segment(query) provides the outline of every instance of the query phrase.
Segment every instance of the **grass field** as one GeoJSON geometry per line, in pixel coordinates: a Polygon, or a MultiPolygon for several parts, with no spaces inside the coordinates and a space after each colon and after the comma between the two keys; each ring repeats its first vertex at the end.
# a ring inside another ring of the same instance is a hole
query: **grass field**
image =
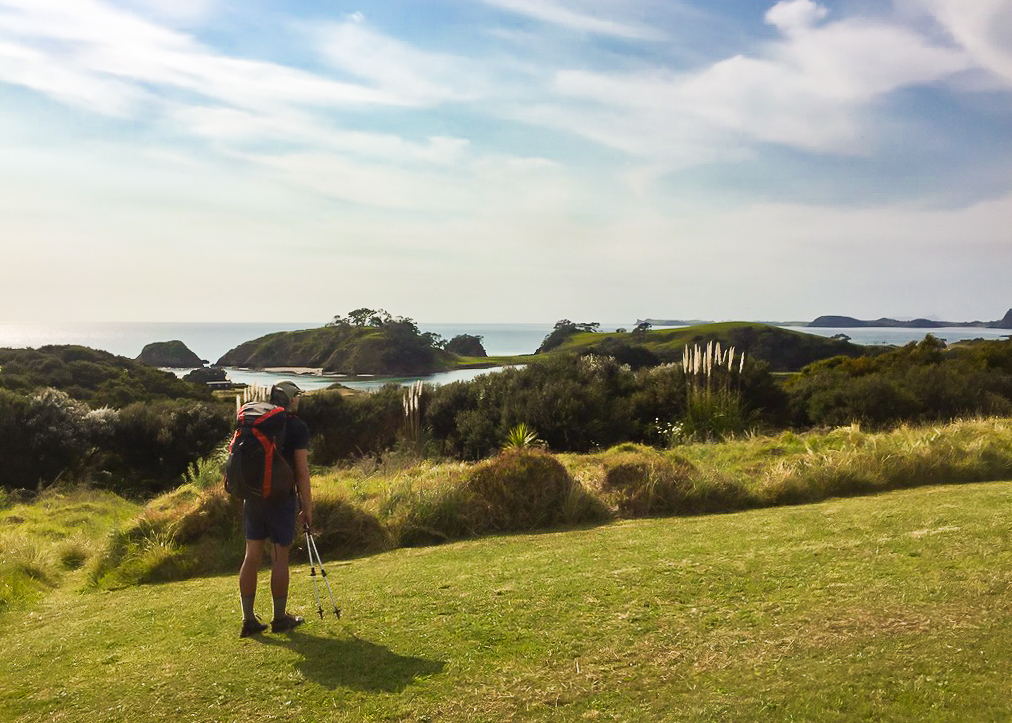
{"type": "MultiPolygon", "coordinates": [[[[240,640],[236,579],[226,576],[100,592],[79,592],[85,571],[71,572],[49,595],[0,616],[0,645],[6,653],[0,683],[0,721],[525,721],[1003,721],[1012,718],[1008,681],[1012,675],[1012,487],[999,482],[916,489],[724,515],[629,521],[564,532],[487,538],[428,548],[399,550],[327,566],[344,618],[315,618],[291,634],[240,640]]],[[[290,609],[312,618],[316,605],[304,560],[296,562],[290,609]]],[[[259,612],[269,615],[269,597],[261,591],[259,612]]]]}

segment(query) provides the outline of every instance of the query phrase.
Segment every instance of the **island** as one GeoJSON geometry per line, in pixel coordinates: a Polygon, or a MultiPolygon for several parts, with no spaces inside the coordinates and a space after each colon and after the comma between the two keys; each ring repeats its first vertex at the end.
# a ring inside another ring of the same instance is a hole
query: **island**
{"type": "Polygon", "coordinates": [[[1012,329],[1012,309],[1010,309],[1001,320],[987,322],[983,321],[960,322],[948,321],[937,321],[924,318],[919,318],[907,321],[903,321],[890,318],[881,318],[873,320],[862,320],[847,316],[833,315],[822,315],[806,325],[810,327],[827,328],[864,328],[868,327],[891,328],[931,329],[938,328],[985,328],[1012,329]]]}
{"type": "Polygon", "coordinates": [[[461,356],[485,357],[478,337],[456,338],[447,343],[432,332],[421,332],[413,320],[405,317],[393,317],[388,312],[362,308],[349,313],[347,317],[337,316],[324,327],[294,331],[276,332],[242,344],[227,352],[216,362],[215,366],[259,369],[285,367],[320,369],[323,373],[355,376],[404,376],[425,375],[458,368],[461,356]]]}
{"type": "Polygon", "coordinates": [[[198,368],[204,366],[204,362],[180,340],[173,340],[162,342],[156,342],[145,345],[136,361],[150,366],[166,368],[198,368]]]}

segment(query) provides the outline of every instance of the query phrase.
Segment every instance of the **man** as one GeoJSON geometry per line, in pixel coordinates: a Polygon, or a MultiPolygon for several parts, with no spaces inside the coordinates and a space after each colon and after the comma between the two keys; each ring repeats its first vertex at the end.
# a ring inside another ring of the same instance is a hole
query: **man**
{"type": "Polygon", "coordinates": [[[292,630],[303,622],[303,618],[288,613],[286,609],[289,584],[289,550],[296,533],[296,509],[299,505],[298,522],[305,527],[312,527],[312,503],[308,462],[309,431],[305,423],[296,416],[302,390],[291,381],[283,381],[272,386],[270,402],[285,409],[287,414],[285,437],[281,454],[293,471],[295,484],[291,495],[283,500],[270,502],[260,499],[247,499],[243,506],[243,523],[246,541],[245,556],[239,574],[239,584],[243,621],[240,637],[246,637],[263,632],[268,627],[253,614],[259,566],[268,538],[273,544],[273,549],[270,585],[273,603],[272,633],[292,630]]]}

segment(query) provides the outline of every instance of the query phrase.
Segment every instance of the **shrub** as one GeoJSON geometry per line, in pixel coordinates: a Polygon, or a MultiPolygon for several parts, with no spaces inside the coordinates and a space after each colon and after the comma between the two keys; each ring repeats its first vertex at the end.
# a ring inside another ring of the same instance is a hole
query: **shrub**
{"type": "Polygon", "coordinates": [[[521,423],[510,429],[502,446],[503,449],[522,449],[542,446],[543,442],[539,439],[535,430],[524,423],[521,423]]]}
{"type": "Polygon", "coordinates": [[[453,384],[436,389],[426,413],[426,421],[436,438],[444,441],[444,451],[462,459],[481,459],[495,451],[512,428],[522,422],[534,427],[549,448],[556,450],[586,451],[598,446],[609,446],[636,434],[637,426],[632,416],[631,395],[635,388],[635,378],[631,371],[608,358],[565,355],[546,359],[521,369],[508,369],[496,374],[481,375],[470,382],[453,384]]]}
{"type": "Polygon", "coordinates": [[[793,420],[798,425],[843,425],[855,422],[878,428],[901,422],[922,422],[953,419],[965,415],[1012,413],[1012,342],[1002,341],[976,342],[964,347],[947,350],[944,344],[929,335],[922,341],[871,357],[852,359],[838,357],[810,365],[787,384],[793,420]]]}
{"type": "Polygon", "coordinates": [[[374,392],[346,398],[338,390],[327,390],[303,396],[298,415],[306,422],[312,436],[311,459],[314,464],[331,465],[352,457],[381,453],[393,447],[404,424],[403,388],[396,384],[389,384],[374,392]]]}
{"type": "Polygon", "coordinates": [[[660,357],[645,346],[636,344],[631,344],[627,341],[611,337],[602,342],[591,347],[586,353],[601,356],[610,357],[620,364],[627,365],[634,370],[658,366],[661,362],[660,357]]]}
{"type": "Polygon", "coordinates": [[[110,485],[127,492],[158,493],[178,485],[195,462],[212,454],[221,445],[233,426],[232,412],[228,405],[181,401],[158,401],[145,404],[133,404],[120,411],[113,424],[110,445],[111,456],[108,463],[112,476],[110,485]]]}
{"type": "Polygon", "coordinates": [[[89,430],[88,407],[56,389],[45,389],[27,398],[0,389],[0,459],[4,460],[0,468],[0,483],[3,487],[33,489],[51,484],[58,479],[78,476],[84,468],[91,446],[89,430]]]}
{"type": "Polygon", "coordinates": [[[552,455],[532,450],[508,451],[476,466],[467,478],[466,489],[472,495],[476,511],[475,525],[478,532],[494,531],[498,532],[527,530],[548,527],[563,521],[563,510],[574,483],[564,467],[552,455]]]}

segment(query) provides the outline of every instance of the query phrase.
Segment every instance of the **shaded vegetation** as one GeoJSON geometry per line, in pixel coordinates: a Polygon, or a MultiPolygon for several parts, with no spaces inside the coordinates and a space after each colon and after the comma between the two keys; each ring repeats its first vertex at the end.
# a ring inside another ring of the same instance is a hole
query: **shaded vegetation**
{"type": "Polygon", "coordinates": [[[210,400],[212,395],[205,386],[182,381],[173,374],[124,357],[86,347],[69,345],[52,345],[33,349],[0,349],[0,388],[23,394],[46,388],[59,389],[75,399],[86,402],[94,408],[103,406],[122,407],[135,402],[146,402],[161,399],[179,399],[210,400]]]}
{"type": "Polygon", "coordinates": [[[75,346],[49,346],[38,349],[0,349],[0,482],[0,487],[36,489],[62,481],[88,481],[97,486],[133,495],[157,493],[180,484],[189,467],[216,448],[231,428],[231,406],[215,402],[207,387],[183,381],[171,374],[113,354],[75,346]]]}
{"type": "Polygon", "coordinates": [[[685,345],[705,345],[711,342],[719,343],[725,348],[733,347],[753,358],[765,361],[772,372],[796,371],[813,362],[836,356],[856,357],[869,353],[877,353],[876,349],[863,347],[843,340],[809,334],[758,323],[725,322],[670,329],[651,329],[649,324],[643,324],[631,333],[593,332],[577,328],[573,325],[563,326],[558,341],[552,348],[559,351],[579,353],[591,349],[600,349],[604,354],[609,344],[622,343],[645,349],[665,363],[680,361],[685,345]]]}
{"type": "Polygon", "coordinates": [[[837,357],[811,365],[787,383],[793,422],[800,426],[846,424],[856,422],[882,427],[901,422],[920,422],[951,419],[964,415],[983,414],[1012,415],[1012,341],[974,342],[947,348],[944,343],[929,335],[924,340],[872,357],[847,358],[837,357]]]}
{"type": "Polygon", "coordinates": [[[447,342],[444,348],[448,352],[465,357],[477,357],[482,358],[488,356],[482,342],[483,337],[479,335],[462,334],[454,337],[447,342]]]}

